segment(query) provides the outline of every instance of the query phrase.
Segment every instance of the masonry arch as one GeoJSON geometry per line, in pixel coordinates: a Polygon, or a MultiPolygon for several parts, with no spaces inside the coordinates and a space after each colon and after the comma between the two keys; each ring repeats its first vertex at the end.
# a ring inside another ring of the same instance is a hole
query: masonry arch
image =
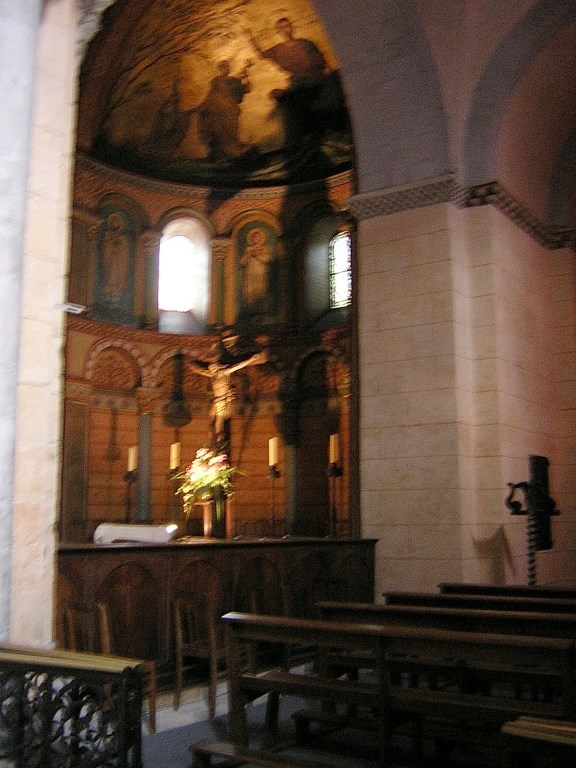
{"type": "MultiPolygon", "coordinates": [[[[465,184],[473,185],[497,179],[500,171],[498,153],[501,129],[513,93],[541,50],[550,43],[560,30],[576,21],[576,7],[571,0],[539,0],[529,10],[501,41],[497,47],[477,85],[465,129],[463,156],[463,180],[465,184]]],[[[548,111],[550,120],[554,119],[551,107],[548,111]]]]}

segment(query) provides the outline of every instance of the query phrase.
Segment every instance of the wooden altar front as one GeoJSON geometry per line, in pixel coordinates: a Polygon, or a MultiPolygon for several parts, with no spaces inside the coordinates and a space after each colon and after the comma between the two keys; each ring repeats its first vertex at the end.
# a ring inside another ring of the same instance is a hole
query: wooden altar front
{"type": "Polygon", "coordinates": [[[99,545],[89,544],[60,544],[58,555],[57,643],[64,648],[62,609],[65,600],[70,599],[95,607],[98,602],[105,602],[109,610],[117,653],[134,658],[154,659],[161,665],[170,664],[174,658],[171,612],[172,598],[182,592],[199,591],[218,583],[221,611],[250,610],[250,596],[256,589],[264,596],[271,610],[282,610],[280,593],[287,598],[288,611],[293,615],[311,617],[315,615],[315,602],[320,599],[374,601],[374,539],[314,539],[304,538],[216,540],[199,537],[190,541],[156,545],[126,544],[99,545]]]}

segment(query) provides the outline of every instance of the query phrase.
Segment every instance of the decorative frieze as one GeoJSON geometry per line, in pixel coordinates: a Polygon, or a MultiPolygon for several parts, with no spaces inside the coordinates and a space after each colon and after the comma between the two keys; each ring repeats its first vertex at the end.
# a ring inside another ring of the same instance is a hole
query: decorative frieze
{"type": "Polygon", "coordinates": [[[474,186],[468,190],[464,204],[467,208],[482,205],[493,205],[534,239],[549,250],[568,246],[573,248],[576,243],[576,231],[572,229],[557,230],[547,226],[543,223],[520,201],[515,198],[496,181],[474,186]]]}
{"type": "Polygon", "coordinates": [[[359,194],[351,197],[348,202],[348,209],[356,220],[361,220],[441,203],[452,202],[456,195],[456,183],[452,175],[428,182],[409,185],[386,190],[359,194]]]}
{"type": "Polygon", "coordinates": [[[82,402],[89,402],[92,395],[92,386],[88,383],[84,381],[72,380],[67,380],[65,383],[64,395],[66,400],[72,400],[82,402]]]}
{"type": "Polygon", "coordinates": [[[137,403],[134,397],[128,397],[114,392],[96,391],[92,393],[90,400],[90,405],[92,409],[116,411],[119,412],[137,412],[137,403]]]}
{"type": "Polygon", "coordinates": [[[486,182],[466,189],[457,183],[453,176],[447,176],[436,180],[382,191],[378,191],[352,196],[348,202],[348,210],[357,221],[441,203],[450,203],[460,207],[472,207],[484,205],[493,205],[540,244],[549,249],[576,246],[576,231],[572,229],[554,229],[542,222],[519,200],[512,195],[497,181],[486,182]]]}
{"type": "Polygon", "coordinates": [[[145,177],[136,176],[125,171],[104,164],[86,154],[78,152],[75,157],[77,167],[89,172],[94,177],[100,177],[108,183],[113,182],[142,190],[147,190],[159,195],[174,195],[178,197],[199,200],[209,199],[214,207],[220,202],[228,202],[232,199],[239,200],[261,201],[270,200],[275,201],[284,199],[286,194],[305,193],[326,192],[352,183],[352,171],[346,171],[335,174],[325,179],[303,182],[298,184],[282,185],[261,188],[253,187],[242,189],[232,189],[194,186],[182,183],[167,182],[145,177]]]}

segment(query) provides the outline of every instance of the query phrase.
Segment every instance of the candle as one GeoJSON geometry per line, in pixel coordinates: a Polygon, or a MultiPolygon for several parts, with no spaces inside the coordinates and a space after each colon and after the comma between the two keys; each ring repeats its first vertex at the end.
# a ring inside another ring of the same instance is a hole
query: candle
{"type": "Polygon", "coordinates": [[[128,472],[136,471],[138,464],[138,446],[130,446],[128,452],[128,463],[127,468],[128,472]]]}
{"type": "Polygon", "coordinates": [[[175,442],[170,445],[170,470],[178,469],[180,465],[181,451],[181,442],[175,442]]]}
{"type": "Polygon", "coordinates": [[[331,434],[329,442],[329,464],[338,464],[339,458],[339,439],[338,434],[331,434]]]}
{"type": "Polygon", "coordinates": [[[276,466],[278,462],[278,437],[274,437],[269,439],[268,447],[269,459],[269,466],[276,466]]]}

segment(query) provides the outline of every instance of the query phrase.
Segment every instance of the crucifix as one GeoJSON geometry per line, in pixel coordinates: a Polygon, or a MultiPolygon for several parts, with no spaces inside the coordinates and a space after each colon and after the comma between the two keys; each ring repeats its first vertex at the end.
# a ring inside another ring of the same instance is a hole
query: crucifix
{"type": "Polygon", "coordinates": [[[212,387],[213,397],[210,413],[211,446],[214,450],[229,454],[230,442],[230,420],[232,413],[232,405],[234,398],[234,391],[231,381],[231,376],[237,371],[248,366],[267,362],[267,354],[263,349],[256,352],[243,352],[238,347],[238,335],[232,329],[228,328],[222,331],[213,356],[207,360],[197,360],[190,363],[192,370],[201,375],[210,378],[212,387]]]}

